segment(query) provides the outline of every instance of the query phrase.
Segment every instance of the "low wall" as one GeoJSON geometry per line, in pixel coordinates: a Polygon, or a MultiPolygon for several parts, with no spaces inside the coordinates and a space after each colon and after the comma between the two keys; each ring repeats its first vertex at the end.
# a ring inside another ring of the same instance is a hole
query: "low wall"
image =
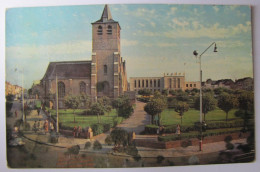
{"type": "MultiPolygon", "coordinates": [[[[73,137],[73,131],[60,129],[59,132],[63,135],[73,137]]],[[[78,138],[87,138],[87,133],[83,132],[81,133],[80,133],[78,138]]]]}
{"type": "MultiPolygon", "coordinates": [[[[199,144],[199,139],[195,138],[191,139],[188,139],[172,141],[164,142],[154,141],[142,139],[135,139],[135,142],[136,146],[146,147],[160,149],[166,149],[180,147],[182,146],[182,143],[189,140],[190,141],[192,146],[200,145],[199,144]]],[[[231,136],[233,140],[235,140],[243,138],[247,138],[250,134],[251,133],[242,133],[242,135],[239,133],[233,133],[231,134],[227,134],[216,136],[214,136],[204,137],[203,142],[204,144],[216,142],[224,141],[225,137],[230,136],[231,136]]]]}

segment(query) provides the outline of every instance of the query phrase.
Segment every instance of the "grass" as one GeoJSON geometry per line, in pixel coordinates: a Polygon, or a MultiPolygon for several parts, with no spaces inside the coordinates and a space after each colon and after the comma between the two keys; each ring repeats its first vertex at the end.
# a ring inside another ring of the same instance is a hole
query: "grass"
{"type": "MultiPolygon", "coordinates": [[[[93,115],[85,116],[79,114],[85,110],[81,109],[78,109],[75,111],[76,115],[76,121],[74,124],[74,118],[73,111],[70,109],[66,109],[68,110],[59,110],[59,122],[63,123],[62,124],[62,126],[74,127],[75,126],[80,126],[83,128],[90,126],[94,124],[98,123],[98,121],[97,116],[93,115]]],[[[123,119],[123,117],[118,117],[118,119],[115,117],[117,117],[116,110],[114,109],[109,113],[104,114],[106,115],[101,115],[101,123],[106,124],[111,124],[112,127],[114,123],[114,121],[118,121],[119,124],[123,119]]],[[[56,118],[56,112],[55,110],[51,110],[51,112],[52,116],[56,118]]]]}
{"type": "MultiPolygon", "coordinates": [[[[194,122],[199,122],[199,111],[194,109],[191,109],[183,114],[182,125],[181,123],[181,118],[178,114],[174,109],[167,109],[163,111],[161,115],[161,119],[162,125],[174,125],[181,124],[182,126],[187,126],[194,125],[194,122]]],[[[226,118],[226,114],[225,112],[218,108],[214,110],[207,113],[206,116],[206,122],[214,120],[215,121],[221,121],[225,122],[226,118]]],[[[228,119],[240,119],[240,118],[235,116],[235,111],[236,113],[237,109],[232,109],[229,113],[228,115],[228,119]]]]}

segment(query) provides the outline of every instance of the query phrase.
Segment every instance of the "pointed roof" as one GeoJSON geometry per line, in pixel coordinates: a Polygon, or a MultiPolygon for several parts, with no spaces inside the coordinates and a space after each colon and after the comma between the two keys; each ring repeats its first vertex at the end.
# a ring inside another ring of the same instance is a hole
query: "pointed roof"
{"type": "Polygon", "coordinates": [[[99,20],[93,23],[118,23],[118,22],[113,20],[110,10],[109,6],[106,4],[105,6],[101,17],[100,20],[99,20]]]}

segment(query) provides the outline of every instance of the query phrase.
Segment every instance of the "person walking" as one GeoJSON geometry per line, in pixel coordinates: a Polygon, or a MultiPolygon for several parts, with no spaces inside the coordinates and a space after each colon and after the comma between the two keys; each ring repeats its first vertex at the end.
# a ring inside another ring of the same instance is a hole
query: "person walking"
{"type": "Polygon", "coordinates": [[[45,135],[47,132],[48,134],[49,128],[49,124],[47,119],[44,124],[45,135]]]}
{"type": "Polygon", "coordinates": [[[17,119],[18,114],[17,110],[15,110],[15,116],[17,119]]]}
{"type": "Polygon", "coordinates": [[[79,126],[78,125],[77,134],[77,138],[79,138],[82,131],[81,127],[79,126]]]}
{"type": "Polygon", "coordinates": [[[77,131],[77,127],[75,126],[74,125],[73,132],[73,136],[75,139],[77,131]]]}

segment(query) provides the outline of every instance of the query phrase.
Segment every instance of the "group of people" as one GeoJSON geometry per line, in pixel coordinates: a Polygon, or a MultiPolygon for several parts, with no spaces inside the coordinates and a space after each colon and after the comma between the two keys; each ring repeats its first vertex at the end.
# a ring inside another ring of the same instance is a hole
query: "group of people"
{"type": "MultiPolygon", "coordinates": [[[[46,119],[43,125],[44,132],[45,134],[49,132],[53,132],[55,129],[53,122],[50,122],[46,119]]],[[[33,130],[35,133],[41,129],[40,119],[37,123],[37,121],[35,121],[33,126],[33,130]]]]}
{"type": "Polygon", "coordinates": [[[77,138],[79,138],[81,133],[82,133],[82,128],[80,126],[76,127],[78,126],[74,126],[73,131],[73,136],[77,138]]]}

